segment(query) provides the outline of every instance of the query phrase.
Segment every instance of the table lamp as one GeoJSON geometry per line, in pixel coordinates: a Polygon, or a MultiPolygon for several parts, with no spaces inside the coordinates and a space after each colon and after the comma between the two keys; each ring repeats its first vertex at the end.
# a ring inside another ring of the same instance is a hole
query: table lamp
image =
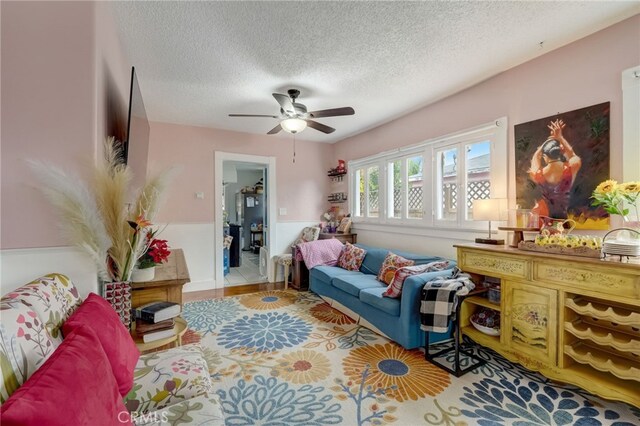
{"type": "Polygon", "coordinates": [[[488,238],[476,238],[475,241],[477,243],[497,245],[504,245],[504,240],[491,239],[491,221],[498,221],[502,220],[507,206],[507,199],[495,198],[491,199],[481,199],[473,200],[472,211],[473,220],[482,221],[488,221],[489,225],[489,231],[488,238]]]}

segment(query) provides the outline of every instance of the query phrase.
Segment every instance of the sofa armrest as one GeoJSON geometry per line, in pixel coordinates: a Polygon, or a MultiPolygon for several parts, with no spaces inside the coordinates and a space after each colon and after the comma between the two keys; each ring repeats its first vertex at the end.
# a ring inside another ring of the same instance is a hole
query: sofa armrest
{"type": "Polygon", "coordinates": [[[401,307],[400,316],[409,319],[412,321],[420,321],[420,310],[421,292],[425,284],[430,281],[439,276],[448,276],[452,273],[451,267],[448,269],[425,273],[408,277],[405,281],[403,285],[401,297],[401,307]]]}

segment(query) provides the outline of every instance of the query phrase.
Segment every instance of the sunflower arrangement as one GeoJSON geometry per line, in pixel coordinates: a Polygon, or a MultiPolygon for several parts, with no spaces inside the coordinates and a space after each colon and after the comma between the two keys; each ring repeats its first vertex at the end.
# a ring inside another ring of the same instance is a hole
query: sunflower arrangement
{"type": "Polygon", "coordinates": [[[630,214],[635,212],[635,221],[640,223],[640,216],[638,202],[640,198],[640,181],[633,181],[622,183],[618,183],[614,180],[607,180],[600,183],[592,193],[592,206],[602,206],[608,214],[621,215],[626,223],[632,221],[630,214]]]}
{"type": "Polygon", "coordinates": [[[92,180],[87,184],[79,176],[47,163],[30,161],[31,169],[40,182],[40,189],[58,212],[60,217],[60,228],[70,242],[89,255],[96,264],[99,277],[103,282],[129,282],[133,268],[141,257],[148,251],[150,242],[146,235],[151,231],[151,226],[173,174],[172,169],[165,170],[149,178],[142,188],[137,189],[132,203],[130,195],[135,192],[130,188],[133,173],[121,160],[121,152],[112,137],[105,141],[103,157],[97,162],[92,180]]]}

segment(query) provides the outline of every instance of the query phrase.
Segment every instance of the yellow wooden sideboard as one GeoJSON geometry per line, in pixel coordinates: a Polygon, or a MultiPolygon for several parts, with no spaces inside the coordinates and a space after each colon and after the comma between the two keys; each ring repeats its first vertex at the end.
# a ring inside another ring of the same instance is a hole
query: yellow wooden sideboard
{"type": "Polygon", "coordinates": [[[517,362],[552,379],[576,385],[604,398],[623,401],[640,408],[640,263],[604,260],[522,251],[511,247],[470,244],[456,245],[458,265],[463,271],[471,274],[477,283],[487,276],[501,278],[501,300],[499,305],[490,303],[486,298],[478,296],[466,298],[462,305],[460,326],[462,333],[478,343],[494,350],[513,362],[517,362]],[[475,329],[468,319],[479,306],[489,307],[501,313],[501,336],[489,336],[475,329]]]}

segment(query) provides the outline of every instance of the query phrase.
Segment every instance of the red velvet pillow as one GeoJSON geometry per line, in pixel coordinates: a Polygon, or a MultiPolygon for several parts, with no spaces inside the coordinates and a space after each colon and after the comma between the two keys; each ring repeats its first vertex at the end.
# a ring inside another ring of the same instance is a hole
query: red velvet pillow
{"type": "Polygon", "coordinates": [[[45,362],[0,408],[0,423],[4,426],[21,426],[116,425],[131,425],[130,416],[123,402],[106,356],[95,333],[89,327],[78,327],[74,332],[67,336],[61,344],[45,362]]]}
{"type": "Polygon", "coordinates": [[[91,293],[80,306],[63,325],[62,329],[65,336],[69,334],[79,327],[85,325],[91,328],[96,334],[109,361],[121,395],[126,395],[131,389],[133,385],[133,372],[140,355],[140,353],[128,331],[120,321],[119,317],[109,303],[98,295],[91,293]]]}

